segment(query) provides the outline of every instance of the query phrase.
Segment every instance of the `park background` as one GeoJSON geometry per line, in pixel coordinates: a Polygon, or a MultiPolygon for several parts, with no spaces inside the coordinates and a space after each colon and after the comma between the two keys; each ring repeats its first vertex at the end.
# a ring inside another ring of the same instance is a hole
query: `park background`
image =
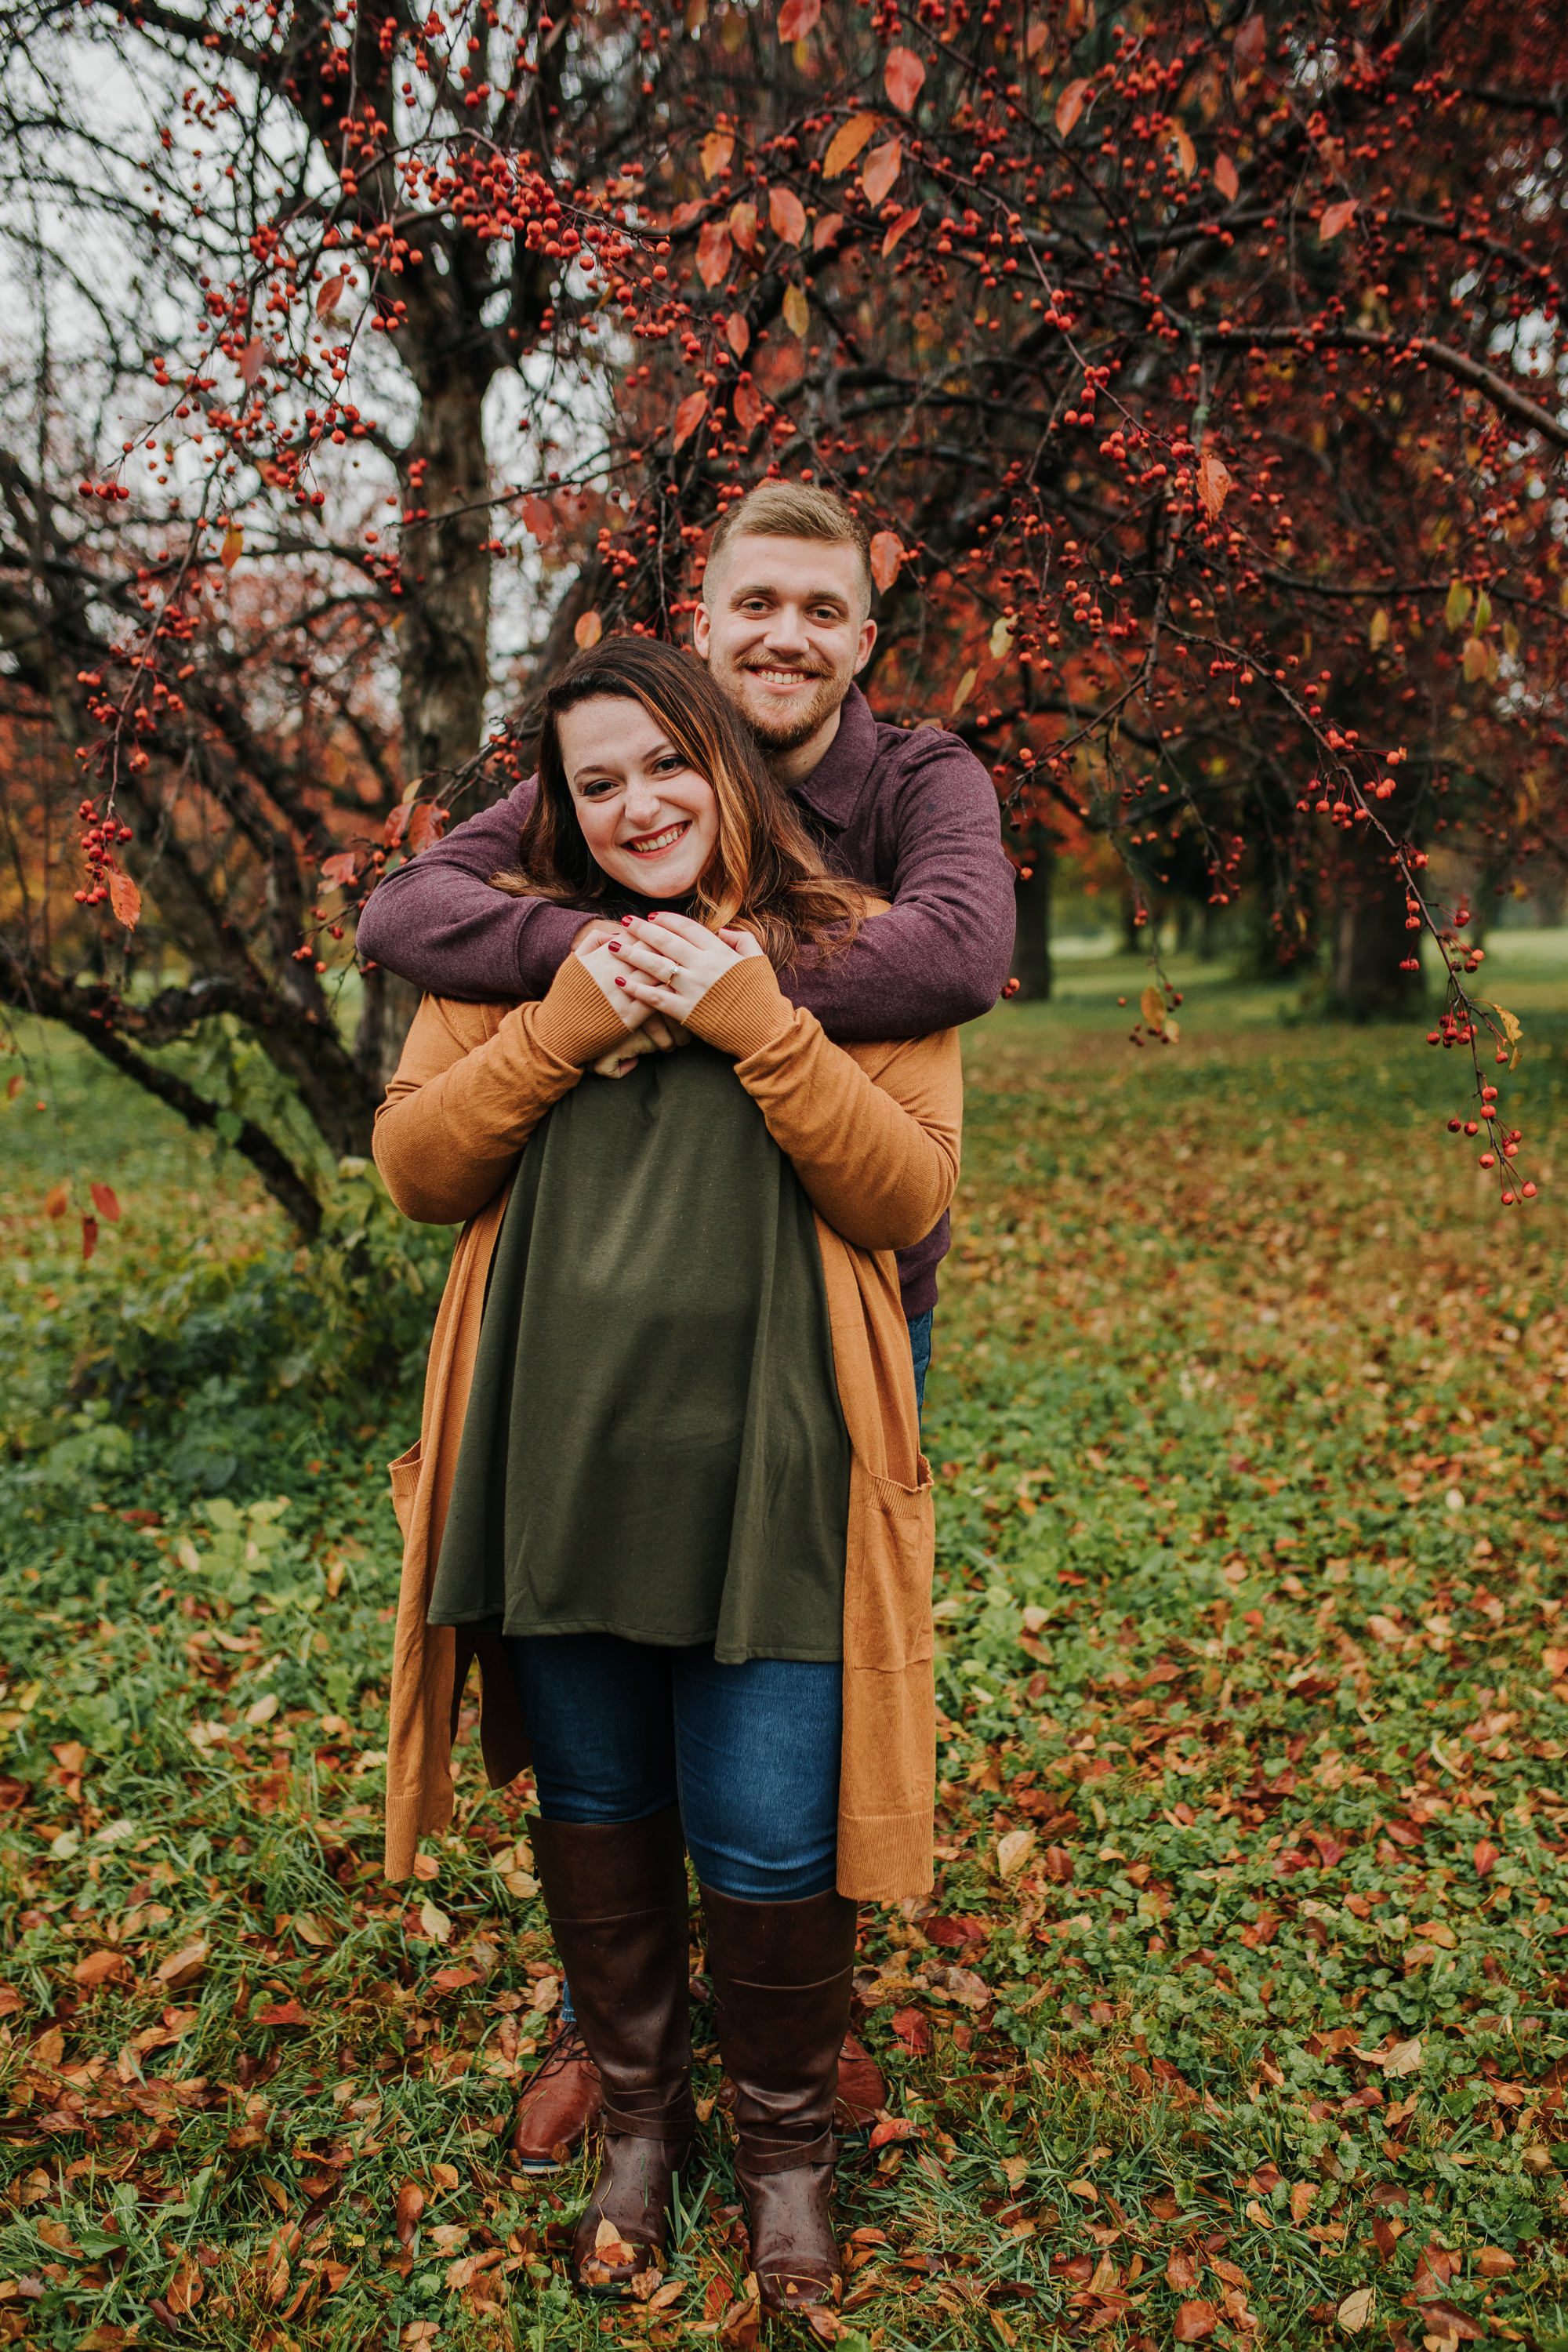
{"type": "Polygon", "coordinates": [[[563,6],[80,5],[28,0],[0,25],[0,801],[5,1262],[0,1275],[0,2340],[94,2352],[168,2340],[239,2347],[755,2341],[721,2116],[658,2298],[607,2314],[567,2296],[559,2250],[584,2179],[525,2184],[507,2166],[508,2112],[560,1998],[517,1789],[487,1793],[466,1725],[455,1823],[398,1889],[377,1864],[396,1539],[384,1464],[407,1443],[450,1237],[398,1220],[368,1163],[369,1123],[412,998],[353,961],[354,915],[382,874],[523,772],[540,684],[606,629],[683,629],[717,512],[770,468],[856,496],[871,533],[881,635],[867,689],[888,719],[952,727],[994,772],[1018,881],[1020,992],[968,1032],[966,1149],[926,1422],[939,1486],[940,1874],[930,1903],[867,1913],[858,1996],[895,2097],[877,2147],[842,2170],[847,2351],[987,2344],[1563,2344],[1568,2040],[1563,1222],[1562,140],[1568,27],[1551,5],[1105,6],[1100,0],[563,6]]]}

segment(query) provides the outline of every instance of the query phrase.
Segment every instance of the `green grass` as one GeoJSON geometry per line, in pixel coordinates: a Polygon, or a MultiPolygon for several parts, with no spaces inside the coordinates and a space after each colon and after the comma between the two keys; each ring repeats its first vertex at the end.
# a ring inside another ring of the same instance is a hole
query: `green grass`
{"type": "MultiPolygon", "coordinates": [[[[1208,2327],[1212,2343],[1294,2345],[1351,2331],[1395,2347],[1482,2334],[1540,2344],[1567,2330],[1568,1648],[1563,1107],[1568,1072],[1563,966],[1521,932],[1498,935],[1487,978],[1527,1025],[1510,1098],[1541,1199],[1508,1215],[1446,1120],[1467,1108],[1464,1069],[1409,1029],[1331,1030],[1291,1021],[1292,997],[1181,965],[1183,1044],[1126,1045],[1142,966],[1078,961],[1053,1005],[1003,1008],[970,1034],[967,1152],[926,1422],[940,1491],[940,1878],[931,1902],[866,1916],[858,1996],[916,2136],[841,2172],[841,2218],[856,2251],[843,2340],[858,2347],[1043,2345],[1071,2335],[1143,2347],[1208,2327]]],[[[408,1240],[362,1178],[344,1181],[321,1256],[297,1260],[248,1181],[57,1038],[51,1067],[7,1111],[7,1250],[0,1311],[5,1616],[0,1844],[5,2120],[0,2338],[56,2347],[174,2340],[233,2347],[678,2345],[724,2320],[744,2285],[728,2147],[711,2126],[666,2311],[603,2315],[564,2294],[558,2249],[584,2179],[526,2186],[504,2161],[511,2085],[544,2030],[557,1972],[528,1868],[521,1790],[490,1795],[465,1740],[456,1825],[402,1890],[379,1878],[380,1764],[397,1546],[381,1466],[417,1423],[416,1362],[439,1277],[439,1238],[408,1240]],[[68,1175],[114,1184],[124,1211],[84,1267],[79,1223],[42,1213],[47,1187],[68,1175]],[[428,2200],[407,2248],[393,2233],[405,2180],[428,2200]]],[[[710,2019],[699,2012],[700,2092],[717,2084],[710,2019]]]]}

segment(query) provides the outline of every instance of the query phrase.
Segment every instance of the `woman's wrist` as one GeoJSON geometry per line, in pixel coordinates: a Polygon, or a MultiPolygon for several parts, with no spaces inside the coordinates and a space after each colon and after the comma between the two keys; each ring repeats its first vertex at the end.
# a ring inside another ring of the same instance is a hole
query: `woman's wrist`
{"type": "Polygon", "coordinates": [[[711,986],[686,1018],[690,1028],[708,1044],[739,1061],[786,1034],[794,1019],[794,1009],[780,989],[772,962],[761,955],[739,961],[711,986]]]}
{"type": "Polygon", "coordinates": [[[624,1042],[641,1017],[630,1022],[577,952],[564,959],[546,996],[531,1010],[535,1040],[561,1059],[584,1068],[624,1042]]]}

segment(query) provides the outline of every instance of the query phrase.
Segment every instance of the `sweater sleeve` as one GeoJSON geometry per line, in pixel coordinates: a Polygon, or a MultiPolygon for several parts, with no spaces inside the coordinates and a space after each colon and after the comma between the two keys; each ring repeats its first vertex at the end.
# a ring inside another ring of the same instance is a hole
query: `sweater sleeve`
{"type": "Polygon", "coordinates": [[[424,1223],[457,1223],[474,1215],[506,1181],[530,1136],[553,1104],[576,1086],[585,1066],[626,1037],[626,1024],[578,960],[568,958],[542,1001],[525,1003],[506,1013],[488,1036],[483,1008],[426,997],[415,1016],[397,1070],[376,1117],[373,1153],[394,1202],[405,1215],[424,1223]]]}
{"type": "Polygon", "coordinates": [[[770,1132],[791,1160],[814,1207],[848,1244],[870,1250],[908,1248],[926,1237],[949,1204],[957,1181],[962,1117],[962,1074],[956,1030],[879,1048],[874,1073],[827,1037],[815,1015],[784,998],[770,964],[761,957],[745,959],[716,983],[688,1018],[693,1031],[719,1049],[736,1055],[736,1075],[762,1109],[770,1132]]]}

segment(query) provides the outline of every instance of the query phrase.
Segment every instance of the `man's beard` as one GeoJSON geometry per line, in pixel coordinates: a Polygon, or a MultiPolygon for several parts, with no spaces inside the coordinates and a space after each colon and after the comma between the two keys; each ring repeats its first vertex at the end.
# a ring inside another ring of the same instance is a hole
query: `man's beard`
{"type": "MultiPolygon", "coordinates": [[[[850,681],[840,681],[836,674],[817,675],[815,690],[805,708],[790,712],[772,712],[764,702],[760,707],[750,696],[737,707],[757,745],[765,752],[791,751],[807,742],[845,699],[850,681]]],[[[738,685],[750,674],[747,669],[736,667],[731,674],[738,685]]]]}

